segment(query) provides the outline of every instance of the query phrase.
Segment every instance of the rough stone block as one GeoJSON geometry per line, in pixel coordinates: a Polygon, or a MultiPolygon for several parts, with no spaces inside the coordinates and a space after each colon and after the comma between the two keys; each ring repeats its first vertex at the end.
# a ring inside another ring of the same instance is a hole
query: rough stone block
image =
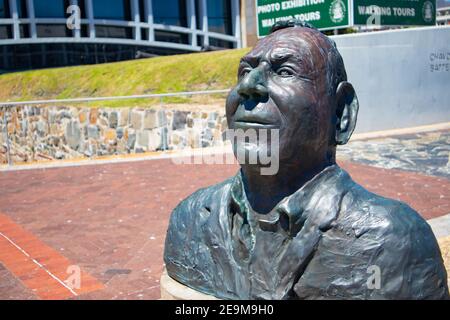
{"type": "Polygon", "coordinates": [[[141,147],[145,149],[147,151],[154,151],[160,148],[162,142],[160,130],[156,129],[154,130],[143,130],[138,132],[137,135],[136,147],[141,147]]]}
{"type": "Polygon", "coordinates": [[[120,127],[119,126],[116,130],[116,133],[117,139],[122,139],[124,136],[124,128],[120,127]]]}
{"type": "Polygon", "coordinates": [[[99,131],[100,131],[98,126],[94,125],[88,125],[87,128],[87,137],[91,139],[99,139],[99,131]]]}
{"type": "Polygon", "coordinates": [[[119,113],[116,111],[112,111],[109,115],[109,124],[110,128],[117,128],[118,124],[119,113]]]}
{"type": "Polygon", "coordinates": [[[144,120],[144,111],[140,110],[132,110],[131,112],[131,116],[130,123],[133,128],[137,130],[138,130],[142,129],[144,120]]]}
{"type": "Polygon", "coordinates": [[[111,141],[116,140],[117,137],[116,130],[112,129],[107,129],[106,131],[105,129],[104,137],[106,141],[111,141]]]}
{"type": "Polygon", "coordinates": [[[128,125],[128,124],[130,109],[126,108],[121,110],[120,113],[118,121],[118,126],[122,126],[123,127],[128,125]]]}
{"type": "Polygon", "coordinates": [[[81,124],[85,124],[87,121],[87,112],[84,110],[80,110],[78,114],[78,117],[81,124]]]}
{"type": "Polygon", "coordinates": [[[153,129],[167,125],[167,118],[164,110],[157,110],[159,111],[153,110],[145,110],[144,124],[143,128],[146,129],[153,129]]]}
{"type": "Polygon", "coordinates": [[[99,113],[98,109],[94,108],[93,107],[90,111],[89,118],[89,123],[92,124],[96,124],[97,122],[98,117],[99,113]]]}
{"type": "Polygon", "coordinates": [[[188,129],[187,134],[187,145],[193,148],[199,148],[200,146],[200,134],[197,130],[193,129],[188,129]]]}
{"type": "Polygon", "coordinates": [[[66,141],[70,148],[75,150],[79,147],[81,136],[81,132],[79,124],[77,121],[71,121],[67,123],[65,133],[65,137],[66,141]]]}
{"type": "Polygon", "coordinates": [[[128,130],[127,139],[127,146],[130,150],[134,149],[136,142],[136,133],[134,131],[128,130]]]}
{"type": "Polygon", "coordinates": [[[182,111],[175,111],[173,114],[172,126],[172,130],[175,130],[184,129],[186,126],[188,112],[182,111]]]}

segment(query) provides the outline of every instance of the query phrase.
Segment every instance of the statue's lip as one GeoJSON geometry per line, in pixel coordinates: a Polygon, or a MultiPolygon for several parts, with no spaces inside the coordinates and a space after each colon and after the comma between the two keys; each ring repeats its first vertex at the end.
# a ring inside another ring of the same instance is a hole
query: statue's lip
{"type": "Polygon", "coordinates": [[[269,129],[278,128],[278,125],[276,124],[263,121],[251,120],[247,120],[241,119],[239,120],[235,120],[234,123],[234,129],[243,128],[265,128],[269,129]]]}

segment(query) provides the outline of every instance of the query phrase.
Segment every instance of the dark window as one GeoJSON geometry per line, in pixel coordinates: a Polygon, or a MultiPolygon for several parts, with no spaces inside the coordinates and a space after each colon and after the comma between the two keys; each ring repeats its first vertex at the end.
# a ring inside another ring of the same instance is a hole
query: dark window
{"type": "Polygon", "coordinates": [[[84,24],[82,24],[81,27],[80,32],[80,36],[83,37],[89,37],[88,32],[88,26],[84,24]]]}
{"type": "Polygon", "coordinates": [[[153,0],[152,4],[154,23],[169,25],[181,26],[186,27],[187,25],[186,0],[153,0]]]}
{"type": "Polygon", "coordinates": [[[142,22],[146,22],[147,20],[147,18],[145,14],[145,7],[144,0],[139,0],[139,7],[140,21],[142,22]]]}
{"type": "Polygon", "coordinates": [[[20,30],[20,38],[30,38],[30,36],[29,25],[27,24],[22,24],[19,26],[20,30]]]}
{"type": "Polygon", "coordinates": [[[209,40],[209,44],[214,47],[225,48],[230,48],[228,49],[234,48],[234,43],[229,41],[219,39],[211,38],[209,40]]]}
{"type": "Polygon", "coordinates": [[[144,40],[149,40],[149,29],[145,28],[141,28],[141,39],[144,40]]]}
{"type": "Polygon", "coordinates": [[[87,18],[86,11],[85,0],[78,0],[78,4],[77,4],[80,8],[81,17],[82,19],[86,19],[87,18]]]}
{"type": "Polygon", "coordinates": [[[197,46],[201,46],[199,47],[203,46],[204,37],[203,36],[197,35],[197,46]]]}
{"type": "Polygon", "coordinates": [[[170,42],[175,43],[188,44],[188,42],[189,38],[187,34],[183,34],[174,32],[169,32],[165,31],[155,30],[155,41],[170,42]]]}
{"type": "Polygon", "coordinates": [[[63,18],[67,17],[66,10],[70,4],[69,0],[34,0],[34,6],[35,16],[38,18],[63,18]]]}
{"type": "Polygon", "coordinates": [[[232,35],[232,30],[231,7],[231,1],[225,0],[207,0],[208,29],[209,31],[214,32],[232,35]]]}
{"type": "Polygon", "coordinates": [[[17,2],[17,6],[18,14],[19,18],[28,18],[28,13],[27,9],[26,0],[20,0],[18,1],[17,2]]]}
{"type": "Polygon", "coordinates": [[[120,38],[131,39],[132,37],[132,32],[131,28],[127,27],[104,26],[99,25],[98,25],[94,28],[96,28],[96,37],[103,38],[120,38]]]}
{"type": "Polygon", "coordinates": [[[8,18],[12,17],[10,15],[9,3],[8,0],[0,0],[0,18],[8,18]]]}
{"type": "Polygon", "coordinates": [[[196,24],[196,28],[200,30],[202,30],[203,25],[202,23],[201,8],[201,0],[196,0],[195,5],[196,24]]]}
{"type": "Polygon", "coordinates": [[[72,31],[67,28],[66,25],[52,24],[39,24],[36,26],[37,36],[40,37],[71,37],[72,35],[72,31]]]}
{"type": "Polygon", "coordinates": [[[122,20],[127,20],[127,21],[131,20],[131,15],[130,0],[93,0],[93,5],[94,17],[97,19],[122,20]]]}
{"type": "Polygon", "coordinates": [[[0,39],[12,39],[12,30],[11,26],[7,25],[0,25],[0,39]]]}

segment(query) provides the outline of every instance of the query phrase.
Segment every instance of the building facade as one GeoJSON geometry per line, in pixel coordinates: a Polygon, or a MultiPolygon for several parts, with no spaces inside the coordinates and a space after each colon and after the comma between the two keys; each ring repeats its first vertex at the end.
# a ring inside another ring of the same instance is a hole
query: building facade
{"type": "Polygon", "coordinates": [[[242,48],[240,0],[0,0],[0,71],[7,71],[62,66],[99,63],[132,59],[141,56],[163,55],[221,48],[242,48]]]}
{"type": "Polygon", "coordinates": [[[437,14],[436,19],[437,25],[450,25],[450,6],[446,7],[442,7],[437,9],[437,14]]]}

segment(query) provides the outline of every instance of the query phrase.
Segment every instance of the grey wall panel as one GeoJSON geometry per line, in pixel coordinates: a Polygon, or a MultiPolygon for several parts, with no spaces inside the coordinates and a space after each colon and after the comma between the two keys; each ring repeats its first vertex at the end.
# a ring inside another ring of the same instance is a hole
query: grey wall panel
{"type": "Polygon", "coordinates": [[[356,132],[366,132],[432,124],[450,121],[450,27],[431,27],[353,34],[332,37],[336,42],[345,62],[349,80],[354,86],[359,97],[360,107],[359,117],[356,132]]]}

